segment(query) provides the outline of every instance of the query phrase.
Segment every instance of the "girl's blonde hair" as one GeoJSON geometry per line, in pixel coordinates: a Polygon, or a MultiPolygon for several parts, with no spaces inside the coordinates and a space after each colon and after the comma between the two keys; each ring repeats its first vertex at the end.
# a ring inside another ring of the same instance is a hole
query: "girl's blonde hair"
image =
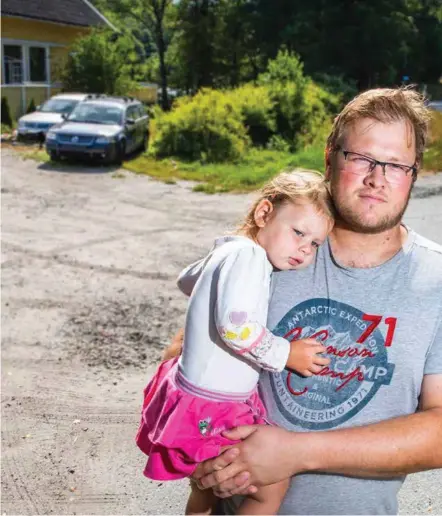
{"type": "Polygon", "coordinates": [[[275,177],[261,188],[257,198],[251,207],[243,222],[238,228],[237,233],[241,234],[253,239],[256,237],[259,229],[255,221],[255,212],[257,207],[261,201],[266,199],[271,202],[274,207],[277,208],[290,202],[297,204],[308,203],[313,204],[319,212],[329,219],[333,220],[335,215],[335,210],[326,181],[321,174],[311,171],[293,171],[281,173],[275,177]]]}

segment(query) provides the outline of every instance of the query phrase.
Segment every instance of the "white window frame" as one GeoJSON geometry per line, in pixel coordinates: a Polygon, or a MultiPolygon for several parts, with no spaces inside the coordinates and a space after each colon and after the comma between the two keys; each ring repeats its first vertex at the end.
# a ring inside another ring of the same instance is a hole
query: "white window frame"
{"type": "Polygon", "coordinates": [[[4,56],[4,45],[11,45],[20,46],[22,50],[22,83],[5,83],[1,85],[2,88],[15,87],[46,87],[49,89],[58,85],[51,82],[51,48],[56,47],[62,47],[65,45],[53,44],[55,43],[26,40],[19,40],[6,38],[1,40],[2,48],[2,78],[6,80],[4,56]],[[31,47],[39,47],[45,49],[46,77],[46,82],[30,82],[30,73],[29,48],[31,47]]]}

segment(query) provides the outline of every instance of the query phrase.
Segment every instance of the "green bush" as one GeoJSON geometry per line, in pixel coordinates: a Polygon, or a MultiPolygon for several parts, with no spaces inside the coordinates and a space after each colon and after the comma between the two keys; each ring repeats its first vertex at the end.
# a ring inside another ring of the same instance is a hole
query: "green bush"
{"type": "Polygon", "coordinates": [[[331,130],[333,116],[339,112],[340,104],[340,100],[338,96],[326,91],[312,81],[309,81],[305,90],[300,107],[300,114],[301,126],[299,132],[296,136],[296,143],[298,148],[314,144],[324,144],[331,130]]]}
{"type": "MultiPolygon", "coordinates": [[[[285,140],[292,151],[296,151],[303,147],[320,141],[324,142],[331,125],[332,115],[339,111],[340,101],[338,96],[322,88],[303,74],[303,66],[298,56],[285,50],[281,50],[275,59],[269,62],[267,71],[259,77],[259,83],[267,87],[273,101],[276,118],[276,133],[285,140]]],[[[272,140],[270,147],[281,149],[281,140],[272,140]]]]}
{"type": "Polygon", "coordinates": [[[36,111],[36,107],[34,99],[32,98],[28,106],[26,113],[31,113],[35,111],[36,111]]]}
{"type": "Polygon", "coordinates": [[[190,160],[200,160],[212,162],[234,161],[240,158],[246,150],[249,140],[246,130],[242,122],[242,117],[239,105],[231,101],[230,96],[222,92],[203,88],[194,98],[186,97],[179,98],[171,112],[162,114],[156,117],[154,127],[149,129],[156,135],[152,138],[152,153],[157,156],[175,156],[190,160]]]}
{"type": "Polygon", "coordinates": [[[262,86],[256,86],[252,84],[246,84],[227,93],[231,102],[237,106],[241,113],[242,121],[246,128],[249,136],[253,144],[259,146],[265,146],[276,130],[276,114],[274,108],[274,103],[268,87],[262,86]]]}
{"type": "Polygon", "coordinates": [[[6,97],[2,97],[1,100],[1,124],[10,127],[13,125],[8,101],[6,97]]]}

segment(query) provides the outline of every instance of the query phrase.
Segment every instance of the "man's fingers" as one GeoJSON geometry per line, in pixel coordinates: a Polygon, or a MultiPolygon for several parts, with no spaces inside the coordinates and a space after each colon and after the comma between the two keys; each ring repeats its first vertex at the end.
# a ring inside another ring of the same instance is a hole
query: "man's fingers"
{"type": "Polygon", "coordinates": [[[228,497],[245,490],[250,486],[250,474],[244,471],[212,488],[216,495],[223,498],[228,497]]]}
{"type": "Polygon", "coordinates": [[[317,365],[313,364],[312,364],[309,369],[309,370],[311,374],[315,374],[319,373],[322,369],[322,366],[317,365]]]}
{"type": "Polygon", "coordinates": [[[227,431],[225,431],[221,434],[225,437],[232,440],[243,440],[245,439],[255,432],[257,428],[256,426],[249,425],[247,426],[243,426],[237,427],[227,431]]]}
{"type": "Polygon", "coordinates": [[[195,480],[199,480],[205,476],[213,473],[213,472],[221,470],[232,463],[238,456],[239,452],[238,448],[229,448],[220,455],[214,459],[204,461],[198,465],[192,476],[195,480]]]}
{"type": "Polygon", "coordinates": [[[259,489],[255,486],[250,484],[250,478],[244,484],[231,490],[232,491],[224,492],[218,491],[214,489],[213,491],[215,495],[221,498],[232,497],[230,496],[239,495],[245,496],[247,495],[256,493],[259,489]]]}
{"type": "Polygon", "coordinates": [[[241,463],[239,464],[233,463],[219,470],[204,476],[199,481],[203,488],[211,488],[215,487],[218,491],[228,491],[241,485],[248,479],[250,475],[244,472],[245,465],[241,463]]]}

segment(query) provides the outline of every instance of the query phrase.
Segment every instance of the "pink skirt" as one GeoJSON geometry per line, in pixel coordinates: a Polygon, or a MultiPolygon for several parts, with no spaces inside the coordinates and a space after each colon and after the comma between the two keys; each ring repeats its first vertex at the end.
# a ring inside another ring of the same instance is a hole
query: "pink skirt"
{"type": "Polygon", "coordinates": [[[139,429],[136,438],[137,445],[149,457],[143,474],[147,477],[156,480],[173,480],[190,476],[200,462],[210,459],[219,455],[221,447],[239,442],[230,440],[220,435],[223,431],[242,425],[267,424],[265,409],[256,389],[252,392],[244,395],[209,391],[198,388],[186,380],[180,372],[178,366],[178,356],[162,363],[144,391],[144,401],[139,429]]]}

